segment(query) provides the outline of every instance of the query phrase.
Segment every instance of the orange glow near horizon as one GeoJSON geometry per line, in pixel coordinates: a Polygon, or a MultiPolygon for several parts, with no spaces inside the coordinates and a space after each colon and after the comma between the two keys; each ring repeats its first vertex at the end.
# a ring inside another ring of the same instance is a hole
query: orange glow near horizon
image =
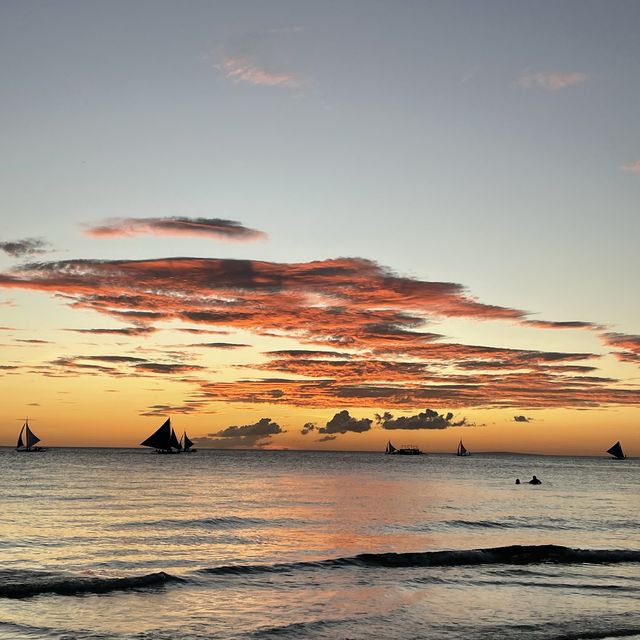
{"type": "Polygon", "coordinates": [[[292,264],[195,258],[132,261],[66,261],[23,266],[0,276],[0,287],[16,292],[14,305],[3,308],[2,335],[5,358],[0,377],[5,402],[0,442],[11,447],[22,415],[31,415],[35,432],[50,446],[135,446],[167,416],[172,416],[176,430],[186,429],[199,446],[249,448],[382,451],[387,440],[415,444],[426,451],[452,452],[461,436],[471,451],[513,451],[585,455],[597,455],[620,438],[630,456],[640,449],[637,432],[640,391],[635,376],[640,349],[640,337],[613,332],[588,321],[538,321],[518,309],[485,304],[472,298],[460,284],[403,278],[370,260],[344,259],[292,264]],[[385,428],[412,417],[412,429],[385,428]],[[304,436],[300,431],[307,422],[313,425],[304,436]]]}

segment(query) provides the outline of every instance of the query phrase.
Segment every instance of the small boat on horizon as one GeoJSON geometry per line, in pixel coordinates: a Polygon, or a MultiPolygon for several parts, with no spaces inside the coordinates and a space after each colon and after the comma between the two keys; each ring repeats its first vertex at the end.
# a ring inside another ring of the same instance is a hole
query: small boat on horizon
{"type": "Polygon", "coordinates": [[[36,446],[40,439],[31,430],[28,423],[28,418],[25,418],[25,422],[19,434],[19,435],[16,447],[16,451],[21,452],[42,452],[46,451],[46,448],[36,446]],[[22,438],[24,433],[24,439],[22,438]]]}
{"type": "Polygon", "coordinates": [[[197,449],[193,448],[193,443],[188,437],[185,430],[180,440],[180,444],[182,452],[187,453],[193,453],[197,452],[197,449]]]}
{"type": "Polygon", "coordinates": [[[156,453],[166,454],[181,453],[182,447],[176,436],[175,432],[171,426],[170,418],[167,419],[155,432],[139,445],[154,448],[156,453]]]}
{"type": "Polygon", "coordinates": [[[385,449],[385,454],[396,455],[422,455],[423,453],[417,446],[413,445],[402,445],[397,449],[389,440],[385,449]]]}
{"type": "Polygon", "coordinates": [[[456,455],[462,457],[469,456],[470,452],[465,448],[463,444],[462,439],[460,439],[456,453],[456,455]]]}
{"type": "Polygon", "coordinates": [[[626,459],[626,456],[623,451],[619,440],[613,446],[609,448],[606,452],[615,458],[615,459],[622,460],[626,459]]]}

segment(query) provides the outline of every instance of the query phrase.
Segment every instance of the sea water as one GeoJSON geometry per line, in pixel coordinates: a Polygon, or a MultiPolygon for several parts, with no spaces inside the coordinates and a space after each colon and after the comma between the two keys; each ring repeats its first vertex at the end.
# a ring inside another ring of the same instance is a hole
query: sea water
{"type": "Polygon", "coordinates": [[[640,465],[638,460],[479,454],[462,459],[452,455],[387,456],[383,454],[274,451],[209,451],[167,456],[141,450],[53,449],[34,455],[5,449],[0,453],[0,638],[111,639],[257,639],[280,638],[367,639],[455,638],[586,639],[640,636],[640,465]],[[539,487],[526,484],[534,473],[543,481],[539,487]]]}

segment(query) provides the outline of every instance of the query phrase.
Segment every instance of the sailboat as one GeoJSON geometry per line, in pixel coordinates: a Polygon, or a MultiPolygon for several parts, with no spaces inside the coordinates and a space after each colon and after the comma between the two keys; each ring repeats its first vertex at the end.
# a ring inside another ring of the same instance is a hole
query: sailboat
{"type": "Polygon", "coordinates": [[[197,452],[197,449],[192,448],[194,443],[189,439],[185,430],[180,440],[180,444],[183,452],[186,453],[192,453],[197,452]]]}
{"type": "Polygon", "coordinates": [[[400,448],[396,448],[389,440],[385,449],[385,454],[402,455],[420,455],[424,453],[416,446],[414,445],[403,445],[402,444],[400,448]]]}
{"type": "Polygon", "coordinates": [[[456,454],[458,456],[468,456],[471,454],[470,453],[464,446],[461,439],[460,440],[456,454]]]}
{"type": "Polygon", "coordinates": [[[145,446],[155,448],[156,452],[165,454],[178,453],[183,449],[176,436],[175,432],[171,426],[170,418],[167,419],[154,433],[141,443],[141,446],[145,446]]]}
{"type": "Polygon", "coordinates": [[[617,441],[613,446],[609,448],[606,452],[613,456],[615,459],[622,460],[626,458],[619,441],[617,441]]]}
{"type": "Polygon", "coordinates": [[[28,423],[28,418],[25,418],[25,422],[19,434],[16,449],[19,452],[39,452],[46,451],[46,449],[41,447],[35,446],[40,440],[31,430],[28,423]]]}

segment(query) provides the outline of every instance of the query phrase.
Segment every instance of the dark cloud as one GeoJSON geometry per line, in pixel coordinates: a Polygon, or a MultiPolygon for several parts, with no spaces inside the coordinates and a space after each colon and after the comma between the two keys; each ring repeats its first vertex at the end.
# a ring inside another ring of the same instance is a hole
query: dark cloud
{"type": "Polygon", "coordinates": [[[197,399],[185,400],[182,404],[157,404],[149,406],[146,410],[140,413],[141,416],[150,417],[165,417],[171,414],[184,414],[201,413],[203,408],[206,403],[197,399]]]}
{"type": "Polygon", "coordinates": [[[272,422],[271,418],[261,418],[257,423],[241,426],[231,426],[216,432],[207,434],[207,438],[199,438],[199,444],[208,444],[226,448],[239,447],[253,448],[255,447],[260,448],[265,446],[270,443],[273,436],[287,432],[276,423],[272,422]]]}
{"type": "Polygon", "coordinates": [[[157,332],[156,328],[152,326],[141,326],[137,327],[111,328],[79,329],[68,328],[64,330],[67,331],[85,334],[106,335],[142,336],[148,335],[157,332]]]}
{"type": "Polygon", "coordinates": [[[86,234],[97,237],[116,237],[140,235],[159,235],[205,237],[225,240],[246,241],[263,239],[267,236],[263,232],[245,227],[236,221],[214,218],[162,217],[164,218],[115,218],[106,220],[102,225],[91,227],[86,230],[86,234]]]}
{"type": "Polygon", "coordinates": [[[21,240],[11,241],[0,241],[0,249],[10,256],[18,258],[25,257],[31,257],[37,255],[43,254],[49,251],[50,247],[49,243],[39,238],[26,238],[21,240]]]}
{"type": "Polygon", "coordinates": [[[526,423],[531,421],[533,419],[524,415],[517,415],[513,418],[515,422],[517,422],[526,423]]]}
{"type": "Polygon", "coordinates": [[[301,435],[306,435],[316,429],[316,425],[313,422],[309,422],[304,424],[304,425],[300,431],[301,435]]]}
{"type": "Polygon", "coordinates": [[[200,334],[208,334],[227,335],[231,332],[225,330],[211,329],[206,329],[186,327],[180,327],[173,329],[176,331],[193,334],[199,335],[200,334]]]}
{"type": "Polygon", "coordinates": [[[347,410],[342,410],[334,415],[334,417],[326,423],[326,426],[318,429],[318,433],[329,434],[345,434],[349,432],[361,433],[371,429],[372,420],[367,418],[357,419],[351,416],[347,410]]]}
{"type": "Polygon", "coordinates": [[[16,339],[15,342],[29,344],[50,344],[50,341],[39,339],[16,339]]]}
{"type": "Polygon", "coordinates": [[[150,373],[167,374],[187,373],[201,370],[204,368],[198,365],[178,363],[167,363],[145,362],[135,365],[136,370],[150,372],[150,373]]]}
{"type": "Polygon", "coordinates": [[[326,442],[336,440],[337,436],[333,435],[326,435],[315,440],[317,442],[326,442]]]}
{"type": "Polygon", "coordinates": [[[144,375],[145,373],[166,375],[183,374],[203,370],[202,366],[177,362],[162,363],[150,361],[145,358],[134,356],[105,354],[107,355],[84,355],[60,357],[34,368],[34,372],[49,377],[78,376],[81,371],[83,375],[104,374],[116,377],[128,377],[144,375]]]}
{"type": "Polygon", "coordinates": [[[454,427],[467,426],[466,418],[462,418],[454,422],[454,414],[450,412],[446,414],[440,414],[436,411],[429,409],[425,409],[425,411],[411,416],[401,416],[397,418],[393,418],[392,414],[386,413],[381,416],[375,416],[383,429],[403,429],[407,430],[428,429],[444,429],[454,427]]]}
{"type": "Polygon", "coordinates": [[[203,343],[196,343],[185,345],[180,345],[185,347],[202,348],[206,348],[226,350],[231,350],[241,348],[246,348],[252,346],[248,344],[239,343],[217,342],[205,342],[203,343]]]}
{"type": "Polygon", "coordinates": [[[544,329],[579,329],[596,330],[600,328],[600,326],[591,322],[577,321],[551,321],[527,320],[522,324],[544,329]]]}
{"type": "Polygon", "coordinates": [[[136,357],[132,356],[110,355],[92,355],[88,356],[80,356],[75,359],[95,361],[100,361],[114,363],[142,363],[147,362],[145,358],[136,357]]]}

